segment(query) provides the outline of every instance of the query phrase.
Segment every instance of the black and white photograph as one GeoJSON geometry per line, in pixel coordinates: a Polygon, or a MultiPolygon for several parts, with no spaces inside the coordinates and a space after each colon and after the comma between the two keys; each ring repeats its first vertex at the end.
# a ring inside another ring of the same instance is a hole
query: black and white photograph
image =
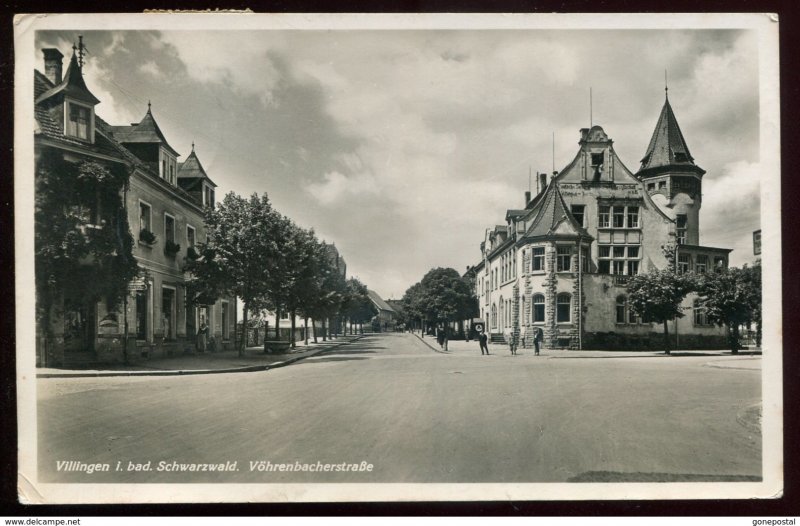
{"type": "Polygon", "coordinates": [[[24,503],[286,502],[776,498],[783,490],[781,295],[781,273],[778,21],[769,14],[666,15],[269,15],[267,14],[19,15],[16,21],[15,183],[17,368],[19,411],[19,499],[24,503]]]}

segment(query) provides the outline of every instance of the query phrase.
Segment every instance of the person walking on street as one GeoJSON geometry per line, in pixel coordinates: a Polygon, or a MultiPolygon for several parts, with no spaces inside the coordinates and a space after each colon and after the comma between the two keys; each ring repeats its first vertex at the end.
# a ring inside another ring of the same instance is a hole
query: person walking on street
{"type": "Polygon", "coordinates": [[[207,340],[208,328],[205,322],[205,318],[201,315],[200,320],[200,325],[197,332],[197,350],[203,354],[206,350],[207,344],[207,340]]]}
{"type": "Polygon", "coordinates": [[[440,324],[436,329],[436,333],[437,341],[440,346],[441,349],[442,347],[443,349],[445,336],[444,335],[444,330],[443,328],[440,324]]]}
{"type": "Polygon", "coordinates": [[[543,332],[541,328],[537,327],[534,332],[534,339],[535,355],[539,355],[540,351],[541,343],[543,339],[543,332]]]}
{"type": "Polygon", "coordinates": [[[478,339],[482,355],[489,355],[488,344],[487,346],[488,341],[488,337],[486,333],[481,330],[478,335],[478,339]]]}

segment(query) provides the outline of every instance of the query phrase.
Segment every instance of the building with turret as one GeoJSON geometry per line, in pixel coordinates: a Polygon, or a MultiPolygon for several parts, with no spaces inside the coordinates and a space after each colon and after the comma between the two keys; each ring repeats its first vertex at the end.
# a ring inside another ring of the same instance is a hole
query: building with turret
{"type": "MultiPolygon", "coordinates": [[[[537,194],[525,193],[524,207],[507,211],[504,223],[487,229],[480,247],[482,259],[476,267],[476,287],[481,315],[494,342],[513,338],[531,348],[533,330],[542,328],[546,348],[645,348],[663,345],[662,329],[641,321],[629,307],[626,288],[629,277],[653,269],[674,268],[678,272],[709,272],[728,266],[729,249],[700,245],[699,212],[701,206],[703,169],[695,164],[667,97],[639,170],[633,174],[615,153],[613,142],[600,125],[580,130],[579,148],[573,160],[560,172],[555,172],[548,182],[546,174],[537,174],[537,194]]],[[[711,348],[725,345],[725,330],[708,324],[699,298],[689,295],[683,305],[688,315],[672,324],[680,348],[711,348]]]]}
{"type": "Polygon", "coordinates": [[[46,306],[37,296],[38,309],[47,311],[37,325],[37,364],[47,366],[131,361],[197,351],[197,329],[207,326],[208,350],[234,347],[236,317],[236,297],[224,297],[206,305],[186,296],[189,277],[183,270],[187,259],[198,256],[194,245],[205,240],[204,208],[214,206],[214,184],[204,170],[194,149],[184,163],[178,163],[179,154],[168,142],[149,106],[141,121],[127,125],[109,125],[94,112],[98,101],[83,81],[82,46],[76,47],[66,71],[62,74],[63,53],[56,49],[43,49],[45,74],[34,71],[36,190],[41,209],[36,221],[37,261],[62,260],[48,275],[37,275],[37,292],[45,289],[45,282],[57,279],[64,288],[49,292],[46,306]],[[113,272],[130,253],[139,274],[127,284],[128,294],[119,301],[97,300],[99,290],[120,277],[113,272]],[[58,230],[61,241],[48,246],[70,246],[72,250],[50,255],[42,239],[58,230]],[[52,191],[51,186],[70,180],[70,185],[52,191]],[[71,275],[59,276],[60,270],[69,267],[71,275]],[[124,179],[124,185],[111,185],[124,179]]]}

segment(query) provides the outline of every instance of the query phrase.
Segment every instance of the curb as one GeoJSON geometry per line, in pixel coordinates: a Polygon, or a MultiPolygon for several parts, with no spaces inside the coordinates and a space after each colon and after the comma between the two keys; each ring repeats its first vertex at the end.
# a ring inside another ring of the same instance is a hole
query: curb
{"type": "Polygon", "coordinates": [[[436,352],[441,354],[445,354],[449,355],[454,353],[451,351],[445,351],[441,349],[437,349],[415,333],[411,333],[418,339],[432,350],[436,352]]]}
{"type": "Polygon", "coordinates": [[[366,335],[359,335],[353,339],[343,342],[313,350],[306,355],[290,358],[283,361],[262,365],[254,365],[241,367],[221,369],[202,369],[150,371],[122,371],[86,373],[82,372],[76,373],[37,373],[36,378],[88,378],[111,377],[152,376],[180,376],[214,374],[221,374],[255,372],[284,367],[296,362],[359,340],[366,335]]]}

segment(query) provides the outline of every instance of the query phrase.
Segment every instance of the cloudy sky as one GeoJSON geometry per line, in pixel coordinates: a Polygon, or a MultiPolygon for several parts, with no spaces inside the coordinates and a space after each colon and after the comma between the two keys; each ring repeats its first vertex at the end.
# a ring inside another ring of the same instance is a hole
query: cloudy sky
{"type": "Polygon", "coordinates": [[[732,265],[752,261],[751,232],[759,227],[759,123],[757,43],[753,32],[734,30],[659,30],[309,31],[267,31],[39,31],[36,48],[58,46],[68,58],[80,33],[89,51],[85,74],[88,86],[101,101],[96,112],[113,125],[140,121],[150,99],[153,113],[172,146],[186,157],[194,140],[199,157],[222,193],[268,193],[276,208],[340,248],[350,272],[386,298],[398,298],[432,266],[449,266],[461,271],[480,260],[479,245],[486,227],[504,222],[505,210],[522,206],[530,171],[560,169],[572,160],[578,148],[579,129],[589,125],[589,87],[593,93],[593,122],[603,126],[628,169],[637,171],[664,101],[664,70],[668,69],[670,101],[696,162],[706,170],[700,225],[702,244],[733,248],[732,265]]]}

